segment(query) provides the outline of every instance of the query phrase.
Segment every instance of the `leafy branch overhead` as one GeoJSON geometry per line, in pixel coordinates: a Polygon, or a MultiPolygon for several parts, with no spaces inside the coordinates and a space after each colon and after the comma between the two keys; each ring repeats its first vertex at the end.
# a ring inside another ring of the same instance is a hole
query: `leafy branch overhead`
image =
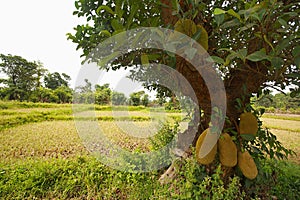
{"type": "MultiPolygon", "coordinates": [[[[205,1],[186,1],[188,4],[183,1],[172,1],[171,5],[173,10],[172,14],[173,18],[181,19],[180,18],[193,20],[196,24],[200,24],[209,33],[209,47],[208,51],[225,80],[230,80],[234,78],[232,71],[238,73],[247,71],[251,74],[259,77],[261,85],[260,89],[268,86],[283,89],[288,85],[292,84],[299,87],[300,52],[299,19],[299,3],[288,3],[272,0],[266,0],[255,3],[257,1],[249,2],[240,1],[223,3],[223,1],[216,1],[213,5],[205,1]]],[[[138,27],[154,27],[161,26],[173,29],[175,23],[165,24],[161,10],[167,7],[167,1],[152,0],[148,1],[120,0],[103,1],[87,0],[75,0],[76,11],[73,14],[87,19],[88,24],[75,26],[75,33],[69,33],[68,38],[78,45],[77,48],[83,50],[82,57],[87,57],[98,44],[110,37],[123,31],[138,27]]],[[[132,64],[139,64],[140,60],[145,60],[145,53],[153,55],[153,52],[142,52],[144,53],[133,52],[116,60],[114,69],[132,64]],[[139,61],[131,63],[132,60],[139,61]]],[[[159,57],[149,61],[154,62],[158,59],[160,63],[167,60],[159,57]]],[[[300,92],[297,88],[294,92],[300,92]]],[[[159,53],[154,50],[154,54],[159,53]]]]}

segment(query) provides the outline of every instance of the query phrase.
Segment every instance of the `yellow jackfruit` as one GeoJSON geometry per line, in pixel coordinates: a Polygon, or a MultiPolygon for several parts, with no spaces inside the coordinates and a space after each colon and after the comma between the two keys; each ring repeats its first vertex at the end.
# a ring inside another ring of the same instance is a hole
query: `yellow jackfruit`
{"type": "Polygon", "coordinates": [[[250,113],[245,113],[241,114],[240,119],[239,130],[240,128],[240,134],[249,134],[256,135],[256,134],[258,130],[258,123],[256,118],[253,114],[249,112],[250,113]]]}
{"type": "Polygon", "coordinates": [[[176,31],[180,32],[181,33],[185,34],[190,37],[191,37],[197,32],[197,28],[196,24],[191,20],[189,19],[181,19],[177,21],[174,27],[176,31]]]}
{"type": "Polygon", "coordinates": [[[188,19],[179,19],[175,25],[175,31],[185,34],[190,37],[193,37],[196,33],[197,31],[201,30],[200,38],[196,41],[206,50],[208,49],[208,34],[204,27],[200,25],[196,25],[192,20],[188,19]]]}
{"type": "Polygon", "coordinates": [[[227,133],[223,133],[219,139],[218,142],[219,157],[221,164],[227,167],[234,167],[237,163],[237,149],[236,145],[232,140],[231,136],[227,133]]]}
{"type": "Polygon", "coordinates": [[[207,135],[209,133],[209,129],[206,129],[199,137],[196,144],[196,157],[197,161],[201,164],[207,165],[213,162],[215,158],[217,151],[217,143],[213,144],[215,146],[205,146],[204,148],[209,148],[210,152],[209,150],[208,154],[204,155],[204,157],[202,156],[201,151],[204,151],[208,149],[201,149],[201,147],[203,147],[203,143],[205,139],[205,137],[206,139],[210,140],[210,138],[215,137],[213,134],[209,134],[208,137],[209,138],[206,138],[207,135]]]}
{"type": "Polygon", "coordinates": [[[238,165],[240,169],[244,176],[251,180],[256,178],[257,174],[258,176],[258,171],[255,163],[253,159],[249,153],[250,152],[247,151],[243,152],[238,152],[238,165]]]}

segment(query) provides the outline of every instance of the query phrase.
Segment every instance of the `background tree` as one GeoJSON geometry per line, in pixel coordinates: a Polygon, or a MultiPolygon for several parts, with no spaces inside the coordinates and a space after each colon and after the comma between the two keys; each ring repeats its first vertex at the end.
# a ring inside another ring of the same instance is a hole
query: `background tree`
{"type": "Polygon", "coordinates": [[[127,100],[127,99],[124,93],[120,93],[120,92],[113,91],[112,94],[112,104],[115,105],[125,105],[127,100]]]}
{"type": "Polygon", "coordinates": [[[73,93],[72,88],[71,90],[68,86],[62,85],[64,86],[61,86],[57,88],[53,91],[54,94],[58,99],[56,103],[71,103],[72,101],[73,93]]]}
{"type": "Polygon", "coordinates": [[[45,87],[50,89],[54,90],[61,86],[63,86],[68,87],[69,83],[69,82],[71,79],[71,77],[64,73],[61,74],[57,72],[53,72],[55,73],[49,73],[45,75],[44,79],[45,87]]]}
{"type": "Polygon", "coordinates": [[[149,95],[144,92],[146,91],[138,91],[140,92],[135,92],[130,94],[130,96],[129,101],[130,105],[137,106],[141,105],[148,106],[150,100],[149,99],[149,95]]]}
{"type": "Polygon", "coordinates": [[[101,85],[103,86],[97,84],[96,86],[95,84],[95,103],[101,105],[108,105],[111,101],[112,90],[109,88],[109,84],[107,84],[101,85]]]}
{"type": "Polygon", "coordinates": [[[1,81],[7,88],[1,91],[6,93],[1,95],[4,96],[9,100],[28,100],[33,90],[40,85],[40,78],[45,70],[41,67],[41,63],[35,62],[30,62],[20,56],[16,56],[0,54],[1,61],[0,66],[1,71],[7,76],[7,79],[1,81]]]}
{"type": "Polygon", "coordinates": [[[143,106],[147,107],[150,101],[149,96],[148,94],[144,94],[141,99],[141,102],[143,106]]]}
{"type": "Polygon", "coordinates": [[[85,79],[85,85],[83,86],[79,86],[75,88],[74,101],[76,103],[93,103],[94,101],[94,94],[92,90],[92,86],[91,81],[90,83],[88,79],[85,79]]]}

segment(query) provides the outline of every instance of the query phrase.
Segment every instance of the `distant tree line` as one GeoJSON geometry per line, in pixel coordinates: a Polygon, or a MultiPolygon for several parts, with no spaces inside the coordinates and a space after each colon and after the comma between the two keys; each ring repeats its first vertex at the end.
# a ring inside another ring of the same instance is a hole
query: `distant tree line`
{"type": "Polygon", "coordinates": [[[23,101],[42,102],[65,103],[70,103],[72,99],[73,90],[69,87],[70,76],[64,73],[61,74],[57,72],[52,73],[47,70],[43,66],[41,62],[31,62],[19,56],[8,55],[0,54],[0,71],[7,77],[0,79],[0,98],[3,100],[12,100],[23,101]]]}
{"type": "Polygon", "coordinates": [[[75,90],[71,89],[69,84],[71,77],[65,73],[51,72],[44,68],[42,62],[31,62],[19,56],[8,55],[0,54],[0,72],[6,77],[0,79],[0,99],[4,100],[27,101],[34,102],[61,103],[73,103],[73,97],[75,97],[76,103],[93,103],[101,105],[107,105],[111,103],[114,105],[128,105],[137,106],[141,105],[148,106],[150,101],[149,99],[149,95],[142,91],[132,93],[128,99],[125,94],[111,90],[108,84],[100,85],[96,84],[93,88],[91,83],[86,78],[85,85],[75,88],[75,90]]]}
{"type": "Polygon", "coordinates": [[[76,87],[75,89],[74,98],[75,103],[84,103],[88,104],[93,103],[100,105],[106,105],[111,103],[113,105],[127,105],[138,106],[142,105],[147,107],[150,101],[149,98],[149,95],[144,92],[146,91],[142,91],[131,93],[129,98],[126,97],[124,93],[119,92],[111,90],[108,84],[101,85],[97,84],[93,88],[91,83],[86,79],[84,80],[86,85],[76,87]]]}
{"type": "Polygon", "coordinates": [[[255,103],[254,102],[255,106],[259,107],[263,107],[267,109],[267,111],[273,112],[278,111],[287,111],[291,112],[300,113],[300,95],[298,94],[294,95],[296,96],[291,96],[291,93],[286,94],[280,93],[279,93],[274,95],[270,94],[266,94],[258,98],[256,98],[256,97],[252,99],[255,103]]]}

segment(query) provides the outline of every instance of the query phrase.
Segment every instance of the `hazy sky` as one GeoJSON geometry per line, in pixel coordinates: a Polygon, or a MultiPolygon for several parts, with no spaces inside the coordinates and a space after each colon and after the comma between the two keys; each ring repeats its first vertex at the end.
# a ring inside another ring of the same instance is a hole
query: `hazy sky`
{"type": "MultiPolygon", "coordinates": [[[[41,61],[50,72],[63,72],[71,76],[72,78],[71,86],[74,87],[77,75],[81,67],[82,58],[80,58],[81,52],[76,51],[76,44],[74,44],[69,40],[67,40],[66,34],[70,32],[74,33],[73,28],[79,24],[86,24],[84,20],[72,15],[72,14],[75,9],[74,0],[0,0],[0,23],[1,27],[0,36],[0,53],[5,54],[19,55],[30,61],[41,61]]],[[[106,75],[100,83],[110,83],[113,89],[119,80],[120,74],[117,72],[106,75]]],[[[138,87],[136,90],[142,89],[136,85],[140,85],[127,82],[131,85],[131,89],[138,87]]],[[[128,91],[120,90],[128,95],[128,91]]]]}
{"type": "Polygon", "coordinates": [[[72,76],[73,82],[80,67],[81,60],[80,57],[80,52],[76,52],[76,45],[67,40],[66,33],[73,32],[73,27],[83,22],[71,13],[74,11],[74,1],[70,0],[4,0],[0,0],[0,23],[1,27],[0,36],[0,53],[5,54],[19,55],[30,61],[41,61],[47,69],[51,72],[57,71],[61,73],[63,72],[72,76]]]}

